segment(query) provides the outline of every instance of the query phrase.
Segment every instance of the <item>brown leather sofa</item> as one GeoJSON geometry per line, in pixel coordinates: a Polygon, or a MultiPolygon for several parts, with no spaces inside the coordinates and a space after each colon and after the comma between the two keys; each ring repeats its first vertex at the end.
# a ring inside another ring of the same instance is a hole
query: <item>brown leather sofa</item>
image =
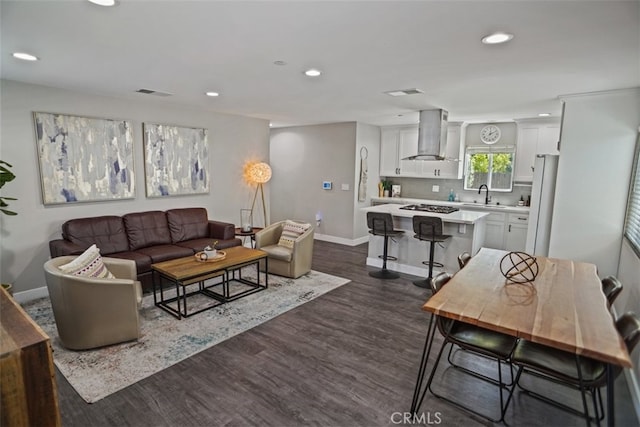
{"type": "Polygon", "coordinates": [[[62,239],[53,240],[49,242],[50,253],[52,257],[81,254],[95,242],[102,256],[134,260],[136,264],[137,276],[142,285],[144,293],[152,290],[151,264],[181,257],[190,256],[217,240],[216,248],[221,249],[242,245],[241,239],[235,238],[235,226],[231,223],[209,220],[206,209],[202,208],[184,208],[165,211],[150,211],[131,213],[121,216],[104,216],[74,219],[65,222],[62,226],[62,239]]]}

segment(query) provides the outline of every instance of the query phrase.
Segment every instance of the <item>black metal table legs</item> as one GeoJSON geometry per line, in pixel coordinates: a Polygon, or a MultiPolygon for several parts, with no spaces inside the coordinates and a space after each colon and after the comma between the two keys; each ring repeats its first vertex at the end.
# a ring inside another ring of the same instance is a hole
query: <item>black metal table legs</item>
{"type": "Polygon", "coordinates": [[[422,391],[424,378],[425,375],[429,357],[433,343],[436,326],[434,320],[434,315],[431,314],[430,319],[422,354],[420,365],[413,396],[410,412],[415,415],[422,403],[426,394],[428,388],[426,386],[422,391]]]}

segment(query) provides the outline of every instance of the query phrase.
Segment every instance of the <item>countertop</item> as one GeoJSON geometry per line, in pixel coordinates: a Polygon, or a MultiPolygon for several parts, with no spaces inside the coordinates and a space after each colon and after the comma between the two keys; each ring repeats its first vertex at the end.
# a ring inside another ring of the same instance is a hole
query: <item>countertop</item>
{"type": "Polygon", "coordinates": [[[399,209],[401,206],[408,203],[396,204],[395,202],[363,208],[361,209],[366,212],[375,212],[390,213],[392,216],[412,218],[413,216],[420,215],[430,216],[442,218],[443,222],[466,224],[474,224],[479,220],[489,215],[491,212],[487,210],[484,211],[462,210],[447,214],[443,214],[399,209]]]}
{"type": "Polygon", "coordinates": [[[399,197],[373,197],[372,202],[404,205],[413,204],[427,204],[449,206],[453,206],[462,210],[475,211],[503,212],[520,213],[528,214],[530,210],[530,207],[524,207],[492,204],[486,205],[480,203],[464,202],[452,202],[436,200],[422,199],[399,197]]]}

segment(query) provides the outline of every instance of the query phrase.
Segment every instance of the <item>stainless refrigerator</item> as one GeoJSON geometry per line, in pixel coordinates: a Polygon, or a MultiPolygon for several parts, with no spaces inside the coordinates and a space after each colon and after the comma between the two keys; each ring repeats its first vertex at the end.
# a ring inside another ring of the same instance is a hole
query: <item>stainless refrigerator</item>
{"type": "Polygon", "coordinates": [[[546,154],[544,155],[537,155],[535,160],[531,199],[531,206],[530,210],[525,251],[529,254],[536,255],[547,256],[548,254],[555,193],[556,179],[559,156],[555,155],[546,154]]]}

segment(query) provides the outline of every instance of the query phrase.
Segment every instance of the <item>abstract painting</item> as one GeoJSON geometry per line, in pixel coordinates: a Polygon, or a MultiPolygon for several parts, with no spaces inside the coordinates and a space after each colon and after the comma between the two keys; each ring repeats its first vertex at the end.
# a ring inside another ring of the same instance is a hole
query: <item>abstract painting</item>
{"type": "Polygon", "coordinates": [[[207,194],[209,190],[208,151],[207,129],[144,123],[145,163],[146,193],[147,197],[158,197],[200,194],[207,194]]]}
{"type": "Polygon", "coordinates": [[[135,197],[133,148],[133,135],[131,123],[125,120],[102,119],[51,113],[34,112],[34,118],[42,188],[43,201],[44,205],[83,202],[104,201],[118,199],[130,199],[135,197]]]}

